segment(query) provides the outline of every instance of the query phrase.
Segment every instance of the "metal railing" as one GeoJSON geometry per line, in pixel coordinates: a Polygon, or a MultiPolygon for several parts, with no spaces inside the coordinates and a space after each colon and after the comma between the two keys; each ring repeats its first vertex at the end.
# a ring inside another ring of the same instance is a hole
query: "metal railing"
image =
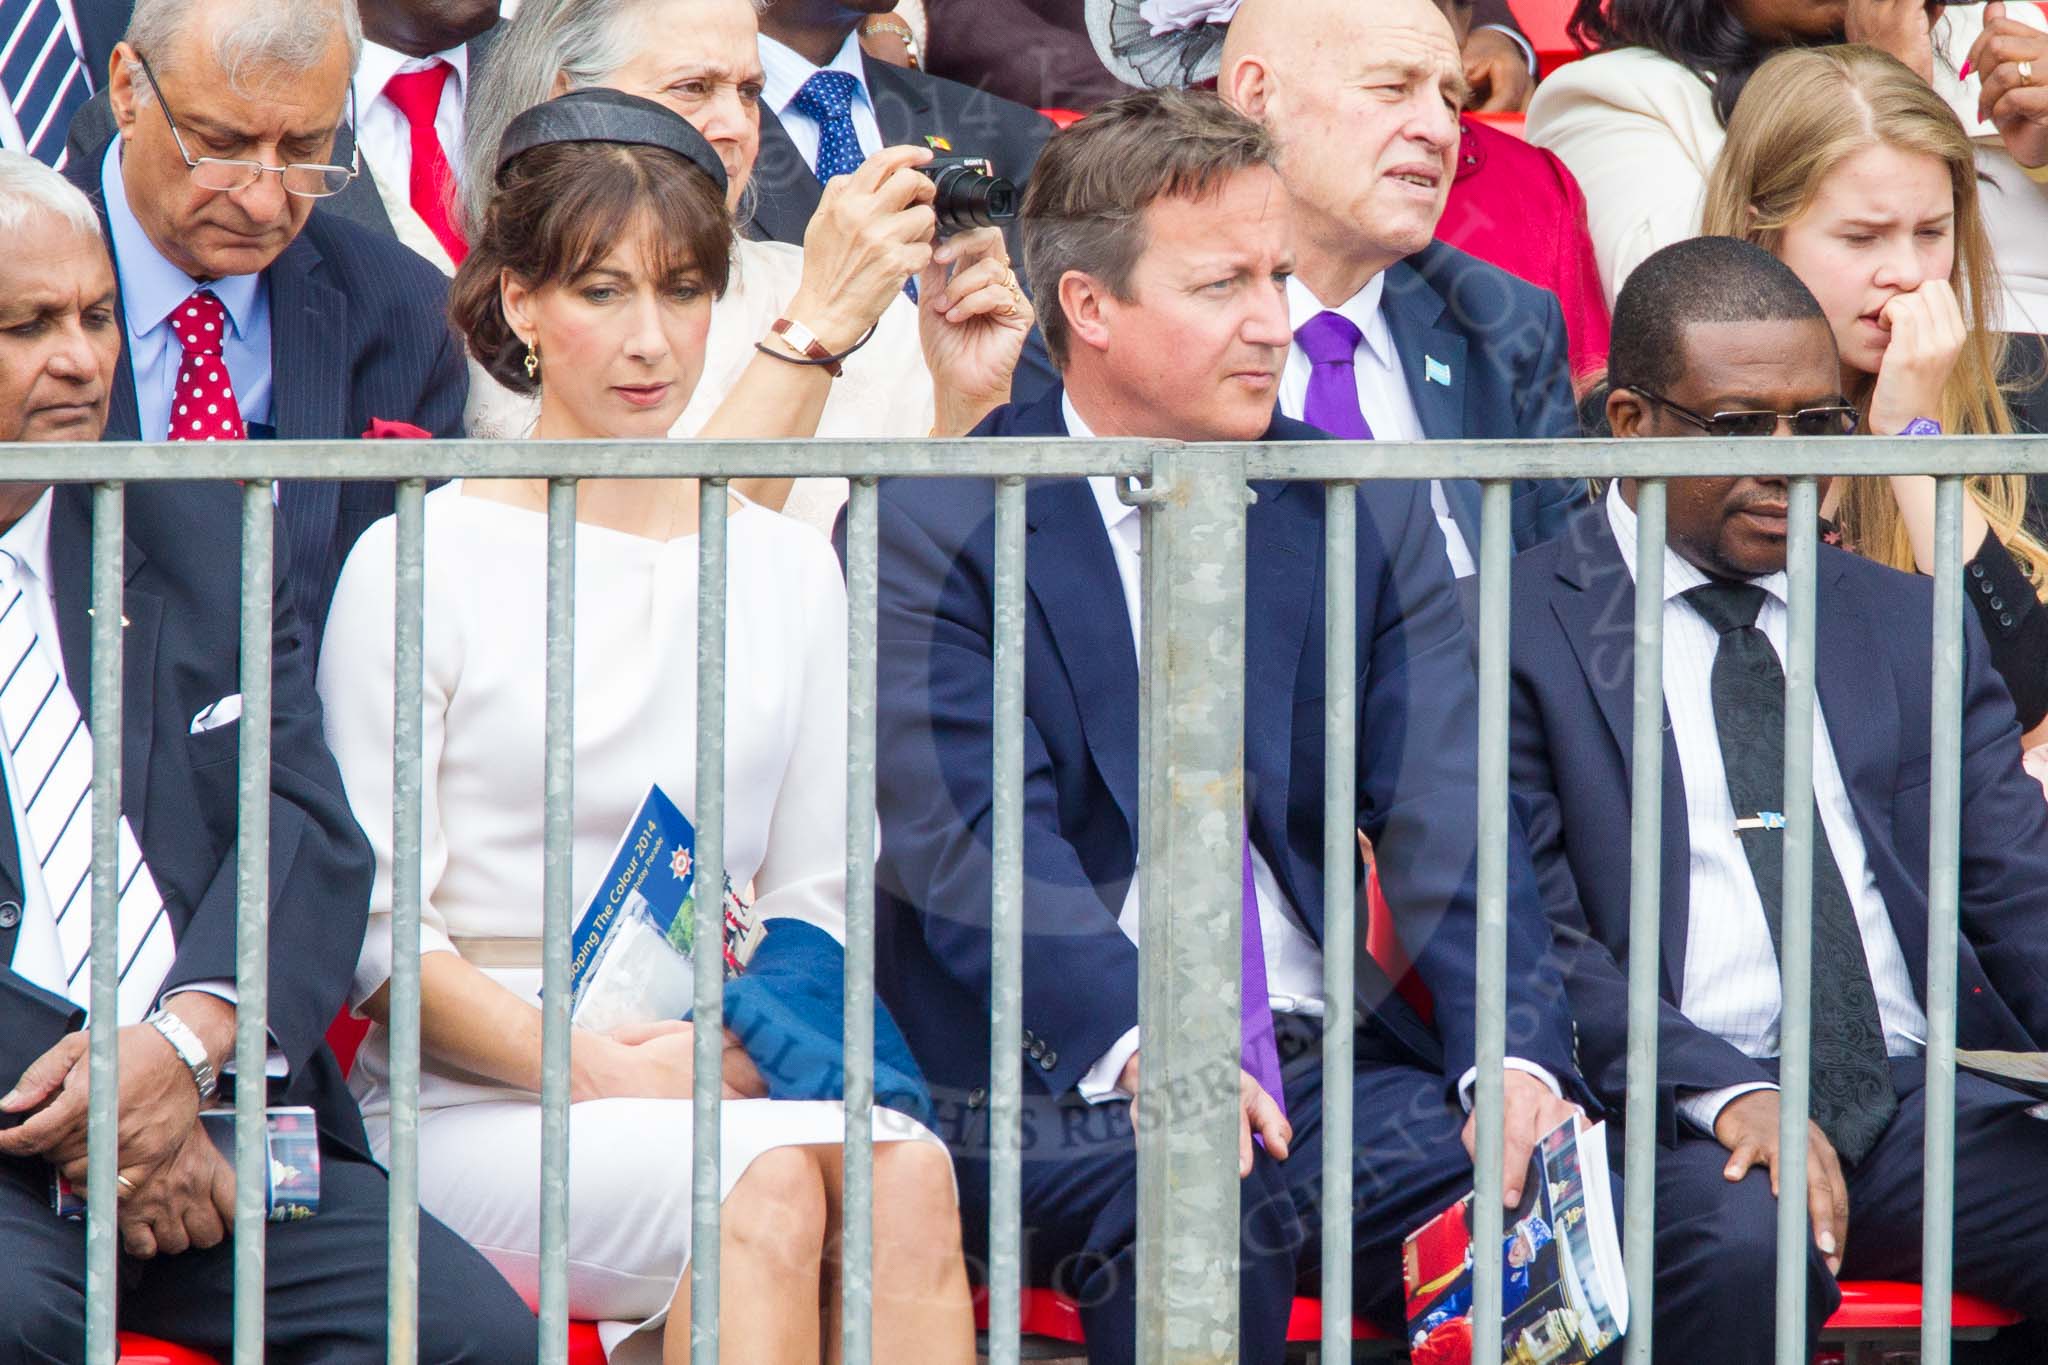
{"type": "MultiPolygon", "coordinates": [[[[1352,904],[1355,793],[1356,484],[1455,473],[1481,479],[1476,1245],[1498,1245],[1505,1052],[1509,479],[1560,476],[1639,477],[1624,1236],[1632,1310],[1627,1359],[1651,1360],[1660,859],[1663,477],[1758,472],[1791,474],[1781,1185],[1804,1189],[1810,1024],[1815,475],[1937,473],[1938,570],[1936,579],[1922,1360],[1948,1361],[1953,1179],[1962,618],[1960,541],[1962,474],[2048,470],[2048,440],[1996,439],[1181,445],[1169,442],[265,443],[0,447],[0,482],[95,482],[91,721],[95,742],[87,1352],[94,1365],[115,1361],[116,867],[120,785],[123,485],[158,479],[244,479],[237,1071],[262,1075],[266,1050],[272,481],[293,479],[397,480],[389,1360],[416,1359],[418,1265],[419,934],[424,520],[427,477],[526,477],[548,479],[541,1345],[549,1362],[565,1360],[567,1320],[570,813],[573,799],[574,488],[594,477],[703,477],[719,490],[739,474],[850,477],[844,1359],[870,1359],[874,914],[877,477],[975,476],[995,485],[990,1356],[1016,1361],[1020,1268],[1022,930],[1026,913],[1020,795],[1023,770],[1024,480],[1102,474],[1137,480],[1143,508],[1145,668],[1141,672],[1142,1023],[1147,1038],[1139,1097],[1139,1358],[1147,1362],[1235,1359],[1239,1231],[1234,1104],[1176,1108],[1173,1094],[1190,1079],[1238,1064],[1245,518],[1254,479],[1317,481],[1327,485],[1324,897],[1326,906],[1352,904]]],[[[701,885],[722,882],[726,499],[705,497],[699,539],[698,830],[701,885]]],[[[691,1291],[695,1304],[717,1304],[721,978],[716,954],[699,954],[691,1291]]],[[[239,1087],[234,1228],[236,1365],[262,1360],[266,1177],[261,1086],[239,1087]]],[[[1352,1069],[1355,928],[1349,916],[1332,914],[1324,944],[1324,1065],[1334,1075],[1352,1069]]],[[[1804,1353],[1807,1206],[1798,1196],[1779,1201],[1778,1362],[1793,1365],[1804,1353]]],[[[1348,1358],[1352,1320],[1349,1217],[1324,1219],[1322,1348],[1328,1361],[1348,1358]]],[[[1352,1088],[1325,1088],[1323,1207],[1352,1206],[1352,1088]]],[[[1475,1273],[1475,1360],[1498,1359],[1501,1262],[1480,1256],[1475,1273]]],[[[692,1313],[692,1361],[719,1359],[717,1312],[692,1313]]],[[[720,901],[698,897],[698,942],[717,942],[720,901]]]]}

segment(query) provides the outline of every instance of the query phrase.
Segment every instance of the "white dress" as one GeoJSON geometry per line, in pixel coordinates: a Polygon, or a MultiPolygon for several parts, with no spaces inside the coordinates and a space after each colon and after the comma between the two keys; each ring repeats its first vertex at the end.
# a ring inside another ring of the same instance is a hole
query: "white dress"
{"type": "MultiPolygon", "coordinates": [[[[542,916],[545,516],[463,492],[455,483],[426,498],[422,952],[457,951],[456,938],[538,938],[542,916]]],[[[749,504],[729,518],[725,858],[734,886],[753,886],[762,916],[800,918],[844,938],[845,597],[836,556],[816,530],[749,504]]],[[[658,781],[686,813],[695,810],[696,536],[664,543],[591,525],[577,527],[574,903],[583,903],[651,783],[658,781]]],[[[603,1099],[571,1106],[569,1304],[572,1317],[598,1320],[616,1360],[658,1357],[658,1324],[688,1262],[693,1112],[688,1100],[603,1099]]],[[[390,979],[394,523],[389,517],[367,529],[348,559],[330,614],[319,681],[328,733],[354,813],[378,855],[370,922],[350,996],[357,1006],[390,979]]],[[[421,1204],[477,1246],[531,1303],[538,1298],[540,1108],[535,1095],[452,1073],[425,1061],[421,1085],[421,1204]]],[[[845,1112],[841,1103],[748,1100],[722,1106],[723,1193],[728,1193],[755,1156],[774,1147],[842,1142],[845,1112]]],[[[388,1042],[381,1026],[367,1037],[350,1076],[378,1155],[389,1150],[388,1042]]],[[[897,1112],[876,1110],[876,1139],[937,1140],[897,1112]]],[[[522,998],[538,999],[538,970],[499,968],[489,973],[522,998]]]]}
{"type": "MultiPolygon", "coordinates": [[[[933,383],[923,354],[916,306],[899,294],[883,313],[872,338],[844,363],[842,377],[834,381],[815,435],[822,438],[922,438],[931,434],[936,416],[933,383]]],[[[670,430],[671,438],[694,437],[709,420],[756,356],[754,348],[795,296],[802,277],[803,251],[798,246],[736,238],[727,292],[714,303],[702,376],[684,412],[670,430]]],[[[538,410],[538,400],[511,393],[472,360],[465,427],[472,437],[518,438],[530,435],[538,410]]],[[[783,512],[828,533],[848,494],[843,478],[797,479],[783,512]]]]}

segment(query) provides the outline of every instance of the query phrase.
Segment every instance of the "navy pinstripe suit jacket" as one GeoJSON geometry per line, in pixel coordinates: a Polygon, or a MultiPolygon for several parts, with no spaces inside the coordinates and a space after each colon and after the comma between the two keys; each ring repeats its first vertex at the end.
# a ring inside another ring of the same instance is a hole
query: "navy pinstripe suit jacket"
{"type": "MultiPolygon", "coordinates": [[[[399,243],[316,207],[303,229],[267,271],[272,315],[272,426],[278,440],[356,439],[378,418],[412,423],[440,437],[461,436],[468,372],[445,315],[448,282],[434,267],[399,243]]],[[[391,484],[300,481],[282,484],[280,507],[296,602],[315,662],[335,586],[348,551],[365,527],[394,510],[391,484]]],[[[104,440],[140,440],[134,375],[125,350],[120,360],[104,440]]],[[[93,201],[106,221],[97,177],[104,146],[97,153],[70,161],[65,172],[93,201]]]]}

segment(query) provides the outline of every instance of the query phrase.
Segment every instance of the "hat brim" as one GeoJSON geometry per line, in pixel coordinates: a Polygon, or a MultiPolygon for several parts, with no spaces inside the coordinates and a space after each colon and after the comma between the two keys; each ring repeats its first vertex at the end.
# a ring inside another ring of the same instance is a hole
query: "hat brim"
{"type": "Polygon", "coordinates": [[[1219,75],[1225,26],[1201,22],[1181,32],[1154,36],[1149,23],[1139,15],[1139,0],[1086,0],[1085,15],[1089,36],[1102,62],[1121,81],[1144,89],[1187,88],[1212,83],[1219,75]]]}

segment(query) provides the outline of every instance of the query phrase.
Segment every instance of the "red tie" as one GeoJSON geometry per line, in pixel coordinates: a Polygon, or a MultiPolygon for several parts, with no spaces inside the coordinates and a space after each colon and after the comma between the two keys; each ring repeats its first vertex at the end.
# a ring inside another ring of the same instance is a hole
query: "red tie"
{"type": "Polygon", "coordinates": [[[460,265],[467,253],[466,243],[455,223],[452,208],[454,185],[453,172],[435,127],[443,89],[453,69],[446,61],[436,61],[428,68],[395,74],[384,87],[384,94],[402,113],[409,124],[411,164],[409,194],[411,205],[439,241],[454,263],[460,265]]]}
{"type": "Polygon", "coordinates": [[[210,290],[201,289],[185,301],[172,315],[171,322],[183,349],[168,431],[170,441],[245,440],[246,430],[221,348],[228,319],[224,305],[210,290]]]}

